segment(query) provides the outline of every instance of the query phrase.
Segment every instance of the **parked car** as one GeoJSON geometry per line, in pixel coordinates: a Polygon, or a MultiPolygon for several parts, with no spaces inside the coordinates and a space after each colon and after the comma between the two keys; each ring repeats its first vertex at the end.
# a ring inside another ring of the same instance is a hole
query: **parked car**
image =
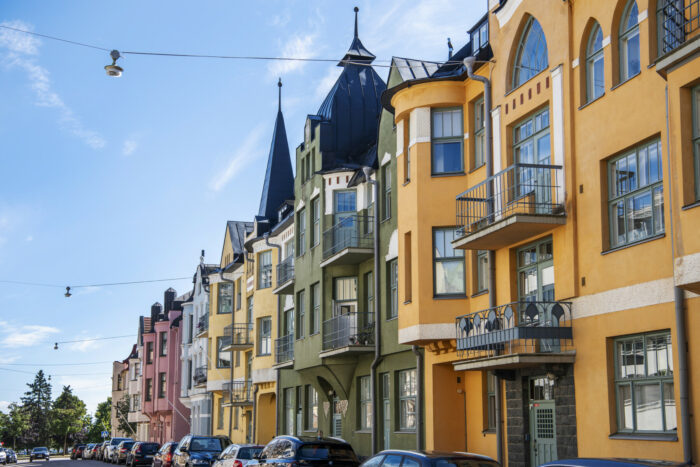
{"type": "Polygon", "coordinates": [[[461,452],[437,451],[422,451],[386,450],[378,453],[363,462],[362,467],[376,467],[381,465],[387,467],[397,467],[400,465],[404,467],[435,467],[439,466],[468,467],[499,467],[500,465],[497,461],[489,457],[477,454],[461,452]]]}
{"type": "Polygon", "coordinates": [[[5,449],[1,447],[0,448],[0,464],[6,465],[8,463],[7,460],[7,454],[5,449]]]}
{"type": "Polygon", "coordinates": [[[99,446],[96,459],[100,460],[104,460],[104,456],[106,448],[109,443],[109,440],[104,440],[99,446]]]}
{"type": "Polygon", "coordinates": [[[174,467],[191,467],[205,464],[210,465],[231,442],[228,437],[222,436],[200,436],[186,435],[180,441],[173,455],[172,463],[174,467]]]}
{"type": "Polygon", "coordinates": [[[134,441],[130,438],[122,438],[124,437],[119,438],[115,437],[110,439],[105,445],[102,460],[105,462],[113,462],[113,452],[122,441],[134,441]]]}
{"type": "Polygon", "coordinates": [[[152,465],[154,457],[159,450],[160,446],[158,443],[146,442],[135,442],[129,452],[127,453],[126,462],[125,462],[128,467],[135,467],[139,465],[152,465]]]}
{"type": "Polygon", "coordinates": [[[50,455],[49,450],[45,447],[36,447],[34,448],[33,448],[29,456],[30,462],[31,462],[35,459],[43,459],[47,461],[51,460],[50,459],[50,455]]]}
{"type": "Polygon", "coordinates": [[[241,467],[245,466],[261,453],[264,448],[262,445],[246,444],[231,444],[225,449],[221,453],[216,461],[214,462],[213,467],[241,467]]]}
{"type": "Polygon", "coordinates": [[[344,441],[334,438],[301,437],[289,436],[278,436],[267,444],[257,459],[250,462],[249,466],[261,464],[283,464],[298,465],[302,463],[306,465],[327,465],[331,464],[335,467],[358,467],[360,463],[351,445],[344,441]]]}
{"type": "Polygon", "coordinates": [[[71,447],[70,452],[70,459],[74,460],[78,458],[82,458],[83,451],[86,445],[84,444],[76,444],[71,447]]]}
{"type": "Polygon", "coordinates": [[[87,460],[88,459],[94,459],[95,449],[98,445],[97,443],[90,443],[88,444],[87,444],[85,449],[83,452],[83,459],[87,460]]]}
{"type": "Polygon", "coordinates": [[[627,467],[675,467],[686,466],[687,464],[679,462],[660,460],[638,459],[612,458],[576,458],[574,459],[568,459],[553,461],[543,464],[540,467],[627,467]]]}
{"type": "Polygon", "coordinates": [[[16,463],[18,462],[17,455],[14,450],[7,448],[5,449],[6,455],[6,463],[8,464],[12,463],[16,463]]]}
{"type": "Polygon", "coordinates": [[[152,467],[171,467],[172,463],[173,453],[177,447],[177,443],[173,442],[169,442],[163,444],[156,454],[154,455],[152,463],[152,467]]]}
{"type": "Polygon", "coordinates": [[[133,441],[122,441],[117,447],[113,449],[112,459],[112,463],[118,464],[125,463],[126,461],[127,454],[131,449],[135,442],[133,441]]]}

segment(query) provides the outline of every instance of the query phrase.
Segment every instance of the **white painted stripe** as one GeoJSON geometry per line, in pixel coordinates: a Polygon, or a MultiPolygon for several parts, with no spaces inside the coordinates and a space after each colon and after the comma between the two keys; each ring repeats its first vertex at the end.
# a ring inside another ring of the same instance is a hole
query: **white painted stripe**
{"type": "Polygon", "coordinates": [[[648,15],[648,10],[642,10],[638,15],[638,22],[640,23],[646,19],[647,19],[648,15]]]}
{"type": "Polygon", "coordinates": [[[296,213],[305,207],[305,203],[304,203],[303,199],[301,199],[298,204],[296,209],[296,213]]]}
{"type": "Polygon", "coordinates": [[[524,0],[510,0],[504,5],[502,9],[495,14],[499,24],[499,28],[503,28],[506,23],[511,19],[522,2],[524,0]]]}
{"type": "Polygon", "coordinates": [[[606,47],[607,46],[611,43],[611,39],[610,36],[607,36],[603,38],[602,43],[602,47],[606,47]]]}
{"type": "Polygon", "coordinates": [[[469,134],[470,133],[466,132],[464,134],[464,139],[468,139],[469,138],[469,134]]]}
{"type": "Polygon", "coordinates": [[[386,152],[381,162],[381,166],[383,166],[387,164],[391,161],[391,155],[387,152],[386,152]]]}
{"type": "Polygon", "coordinates": [[[676,285],[681,286],[700,282],[700,253],[696,253],[694,254],[688,255],[677,258],[674,261],[674,281],[676,285]]]}
{"type": "Polygon", "coordinates": [[[572,61],[572,68],[576,68],[579,64],[579,59],[578,57],[572,61]]]}
{"type": "Polygon", "coordinates": [[[388,249],[387,255],[385,257],[386,262],[390,261],[398,257],[398,232],[396,229],[391,233],[388,249]]]}
{"type": "Polygon", "coordinates": [[[566,168],[564,165],[565,160],[564,117],[563,86],[563,66],[559,65],[551,71],[552,81],[552,107],[551,111],[552,119],[553,145],[553,164],[562,166],[562,171],[558,174],[557,187],[556,189],[558,201],[564,204],[566,195],[565,174],[566,168]]]}
{"type": "Polygon", "coordinates": [[[436,324],[421,324],[399,329],[398,336],[399,343],[403,344],[423,340],[448,340],[455,339],[456,333],[455,325],[451,323],[440,323],[436,324]]]}
{"type": "MultiPolygon", "coordinates": [[[[314,187],[314,189],[310,197],[310,199],[314,199],[316,197],[320,195],[320,190],[318,187],[314,187]]],[[[300,203],[302,202],[304,201],[300,201],[300,203]]]]}
{"type": "Polygon", "coordinates": [[[428,143],[431,141],[430,137],[418,137],[420,138],[411,139],[409,143],[409,149],[416,145],[414,144],[421,143],[428,143]]]}

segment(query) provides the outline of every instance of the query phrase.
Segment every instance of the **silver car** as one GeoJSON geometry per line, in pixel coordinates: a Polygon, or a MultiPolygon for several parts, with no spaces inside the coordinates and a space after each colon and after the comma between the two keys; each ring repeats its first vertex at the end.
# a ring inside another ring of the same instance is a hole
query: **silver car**
{"type": "Polygon", "coordinates": [[[218,458],[212,465],[212,467],[241,467],[245,466],[258,454],[264,449],[264,446],[252,444],[231,444],[221,452],[218,458]]]}

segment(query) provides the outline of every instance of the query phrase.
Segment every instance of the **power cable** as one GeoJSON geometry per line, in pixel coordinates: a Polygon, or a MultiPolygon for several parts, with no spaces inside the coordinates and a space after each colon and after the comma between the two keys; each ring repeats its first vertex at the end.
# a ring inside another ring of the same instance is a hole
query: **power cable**
{"type": "Polygon", "coordinates": [[[85,362],[77,363],[42,363],[38,364],[34,363],[0,363],[0,365],[7,366],[31,366],[35,367],[54,366],[69,366],[92,365],[96,365],[108,363],[114,363],[111,359],[110,361],[85,362]]]}
{"type": "Polygon", "coordinates": [[[120,336],[115,336],[105,337],[93,338],[77,340],[65,341],[57,341],[56,344],[76,343],[81,342],[87,342],[94,341],[107,340],[125,338],[129,337],[133,337],[133,335],[122,335],[120,336]]]}
{"type": "MultiPolygon", "coordinates": [[[[71,285],[71,289],[78,288],[100,287],[122,285],[128,285],[148,283],[173,281],[182,280],[191,280],[191,276],[187,277],[181,277],[160,279],[144,280],[131,281],[107,283],[71,285]]],[[[65,288],[65,285],[43,283],[8,280],[0,280],[0,283],[35,286],[57,288],[65,288]]]]}
{"type": "MultiPolygon", "coordinates": [[[[50,373],[52,374],[46,373],[49,375],[54,377],[61,376],[61,377],[66,376],[96,376],[111,375],[111,373],[84,373],[62,374],[56,374],[50,373]]],[[[30,374],[36,374],[35,372],[31,371],[20,370],[0,367],[0,371],[6,371],[19,373],[30,374]]]]}

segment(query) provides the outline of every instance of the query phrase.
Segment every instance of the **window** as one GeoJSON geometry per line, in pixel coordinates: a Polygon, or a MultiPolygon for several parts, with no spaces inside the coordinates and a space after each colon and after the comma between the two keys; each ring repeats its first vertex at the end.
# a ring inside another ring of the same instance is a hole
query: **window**
{"type": "Polygon", "coordinates": [[[620,77],[620,82],[623,82],[640,73],[641,68],[640,63],[640,46],[638,16],[638,8],[635,0],[630,0],[625,8],[619,30],[620,77]]]}
{"type": "Polygon", "coordinates": [[[476,285],[476,293],[484,291],[488,289],[488,250],[478,250],[476,253],[476,285]]]}
{"type": "Polygon", "coordinates": [[[153,342],[147,342],[146,345],[146,363],[149,364],[153,363],[154,351],[153,346],[153,342]]]}
{"type": "Polygon", "coordinates": [[[234,410],[234,417],[233,422],[234,420],[234,424],[233,428],[237,430],[239,429],[240,408],[241,407],[235,407],[234,410]]]}
{"type": "Polygon", "coordinates": [[[615,378],[618,431],[623,432],[675,432],[677,427],[673,377],[673,360],[670,331],[663,331],[620,338],[615,340],[615,378]]]}
{"type": "MultiPolygon", "coordinates": [[[[658,55],[661,56],[671,51],[681,45],[686,39],[685,25],[687,20],[683,13],[684,9],[684,4],[683,0],[659,0],[657,4],[657,39],[658,55]]],[[[698,11],[696,6],[695,11],[696,16],[698,11]]],[[[697,15],[696,19],[695,24],[697,25],[697,15]]]]}
{"type": "Polygon", "coordinates": [[[160,372],[159,375],[158,397],[159,398],[165,398],[167,386],[166,379],[166,373],[164,372],[160,372]]]}
{"type": "Polygon", "coordinates": [[[296,329],[297,333],[296,338],[299,339],[303,338],[305,334],[305,292],[306,291],[302,290],[297,293],[297,300],[296,304],[297,314],[297,320],[296,329]]]}
{"type": "Polygon", "coordinates": [[[481,48],[485,47],[488,43],[488,21],[486,21],[479,26],[479,27],[472,31],[470,39],[472,44],[472,55],[476,55],[481,48]]]}
{"type": "Polygon", "coordinates": [[[459,173],[463,172],[463,153],[462,149],[463,139],[462,108],[449,108],[447,109],[433,109],[432,116],[432,175],[442,174],[459,173]]]}
{"type": "Polygon", "coordinates": [[[399,383],[399,426],[400,430],[415,430],[416,426],[415,410],[417,393],[417,388],[416,373],[415,369],[401,371],[398,373],[399,383]]]}
{"type": "Polygon", "coordinates": [[[382,203],[382,212],[384,220],[391,218],[391,193],[392,187],[391,168],[391,164],[387,164],[382,167],[381,171],[382,175],[383,192],[382,203]]]}
{"type": "Polygon", "coordinates": [[[451,243],[455,237],[455,228],[434,228],[433,233],[434,284],[434,293],[436,296],[447,295],[462,295],[466,294],[465,277],[464,250],[454,250],[451,243]]]}
{"type": "Polygon", "coordinates": [[[271,351],[271,317],[266,317],[264,318],[260,318],[258,322],[259,335],[258,342],[258,355],[270,355],[271,351]]]}
{"type": "Polygon", "coordinates": [[[118,375],[117,376],[117,391],[121,391],[122,389],[122,375],[120,374],[118,375]]]}
{"type": "Polygon", "coordinates": [[[406,232],[404,235],[404,302],[407,303],[412,300],[412,236],[411,232],[406,232]]]}
{"type": "Polygon", "coordinates": [[[132,412],[136,411],[140,411],[140,395],[138,394],[136,394],[132,396],[132,412]]]}
{"type": "Polygon", "coordinates": [[[242,305],[242,281],[243,280],[239,279],[236,282],[236,310],[240,310],[242,305]]]}
{"type": "Polygon", "coordinates": [[[313,247],[319,244],[320,240],[320,197],[317,197],[311,201],[312,226],[311,237],[311,246],[313,247]]]}
{"type": "Polygon", "coordinates": [[[194,319],[193,315],[190,314],[188,317],[188,343],[192,343],[193,342],[194,326],[194,319]]]}
{"type": "Polygon", "coordinates": [[[611,247],[616,247],[642,240],[664,232],[664,205],[662,180],[663,180],[660,142],[658,140],[643,145],[624,155],[611,160],[608,165],[609,169],[609,189],[610,241],[611,247]]]}
{"type": "Polygon", "coordinates": [[[374,323],[374,280],[372,271],[371,271],[364,274],[364,284],[365,298],[365,310],[367,318],[368,324],[374,323]]]}
{"type": "Polygon", "coordinates": [[[152,400],[153,388],[153,382],[151,378],[147,378],[145,382],[145,399],[146,401],[150,401],[152,400]]]}
{"type": "Polygon", "coordinates": [[[285,388],[283,393],[284,415],[284,424],[285,430],[284,434],[290,435],[294,435],[294,421],[295,415],[294,400],[294,388],[285,388]]]}
{"type": "Polygon", "coordinates": [[[235,354],[235,367],[240,367],[241,360],[240,356],[241,352],[240,351],[236,351],[235,354]]]}
{"type": "Polygon", "coordinates": [[[251,296],[247,298],[247,306],[246,319],[246,323],[250,326],[248,327],[252,326],[253,320],[254,297],[252,294],[251,296]]]}
{"type": "Polygon", "coordinates": [[[224,428],[224,398],[223,396],[217,399],[217,429],[221,429],[220,430],[224,428]]]}
{"type": "Polygon", "coordinates": [[[309,385],[306,385],[307,408],[306,431],[316,431],[318,428],[318,394],[313,386],[309,385]]]}
{"type": "Polygon", "coordinates": [[[410,141],[410,117],[405,118],[403,123],[404,133],[404,139],[403,143],[404,151],[404,183],[410,182],[411,176],[410,141]]]}
{"type": "Polygon", "coordinates": [[[316,283],[311,286],[311,329],[310,334],[316,334],[320,332],[320,299],[321,301],[320,292],[320,283],[316,283]]]}
{"type": "Polygon", "coordinates": [[[218,285],[218,303],[217,314],[224,314],[231,313],[232,311],[233,284],[228,282],[220,282],[218,285]]]}
{"type": "Polygon", "coordinates": [[[480,98],[474,105],[474,163],[473,168],[475,169],[485,164],[485,153],[486,149],[485,132],[485,112],[484,99],[480,98]]]}
{"type": "Polygon", "coordinates": [[[396,258],[388,263],[389,287],[390,291],[388,298],[389,302],[387,311],[388,313],[387,319],[397,318],[398,314],[398,263],[396,258]]]}
{"type": "Polygon", "coordinates": [[[592,101],[603,95],[605,91],[604,68],[603,35],[600,26],[596,23],[591,32],[588,41],[586,52],[586,97],[588,102],[592,101]]]}
{"type": "Polygon", "coordinates": [[[700,87],[695,87],[692,91],[692,112],[693,134],[693,139],[695,171],[695,191],[696,199],[700,199],[700,87]]]}
{"type": "Polygon", "coordinates": [[[487,401],[486,405],[487,409],[487,429],[492,430],[496,430],[496,398],[495,394],[496,384],[498,384],[496,377],[494,373],[490,371],[486,372],[487,386],[487,401]]]}
{"type": "Polygon", "coordinates": [[[373,422],[371,386],[370,381],[370,376],[363,376],[358,379],[359,392],[358,390],[360,411],[359,412],[359,430],[370,430],[373,422]]]}
{"type": "Polygon", "coordinates": [[[258,264],[258,288],[262,289],[271,287],[272,283],[272,252],[270,250],[259,253],[258,264]]]}
{"type": "Polygon", "coordinates": [[[542,71],[546,69],[548,65],[548,55],[546,39],[543,31],[538,21],[531,16],[525,26],[517,48],[513,72],[513,79],[512,88],[514,89],[520,86],[542,71]]]}
{"type": "Polygon", "coordinates": [[[167,354],[167,332],[161,332],[160,334],[159,349],[159,355],[162,356],[166,356],[167,354]]]}
{"type": "Polygon", "coordinates": [[[231,351],[222,351],[224,344],[224,336],[216,337],[217,363],[217,368],[230,368],[231,362],[231,351]]]}
{"type": "Polygon", "coordinates": [[[306,223],[305,210],[303,207],[297,214],[297,247],[298,255],[300,256],[304,254],[306,249],[306,223]]]}

